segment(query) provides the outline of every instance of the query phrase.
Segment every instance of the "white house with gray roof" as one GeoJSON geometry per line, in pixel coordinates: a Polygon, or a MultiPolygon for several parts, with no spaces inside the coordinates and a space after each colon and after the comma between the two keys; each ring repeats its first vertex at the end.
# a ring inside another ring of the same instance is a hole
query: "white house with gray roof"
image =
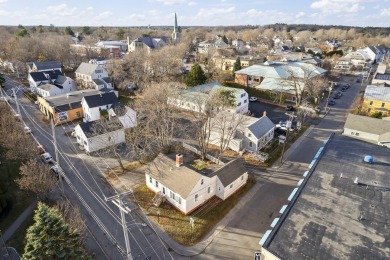
{"type": "Polygon", "coordinates": [[[247,151],[246,152],[256,153],[273,139],[275,124],[267,117],[265,111],[263,116],[259,118],[231,113],[222,112],[210,119],[209,125],[210,129],[210,134],[209,143],[215,145],[220,146],[221,142],[228,140],[227,148],[237,152],[247,151]]]}
{"type": "Polygon", "coordinates": [[[165,199],[184,214],[187,215],[211,200],[225,200],[240,188],[246,184],[248,178],[248,174],[246,169],[238,159],[229,162],[221,166],[213,164],[208,165],[207,167],[199,171],[191,165],[194,158],[188,154],[169,155],[159,154],[155,160],[150,163],[145,173],[145,180],[147,187],[157,193],[156,199],[165,199]]]}
{"type": "MultiPolygon", "coordinates": [[[[117,95],[115,92],[109,92],[105,93],[101,93],[93,95],[86,96],[82,99],[81,103],[84,113],[84,122],[96,121],[102,118],[101,114],[103,110],[104,111],[109,110],[113,105],[119,102],[117,95]]],[[[108,116],[108,111],[107,114],[108,116]]]]}
{"type": "Polygon", "coordinates": [[[54,80],[48,80],[46,84],[45,85],[42,81],[36,88],[35,86],[35,92],[39,95],[43,97],[47,97],[52,96],[69,93],[77,90],[76,84],[74,80],[69,77],[58,75],[58,77],[54,80]]]}
{"type": "Polygon", "coordinates": [[[381,146],[385,146],[390,148],[390,120],[385,120],[364,116],[349,114],[346,121],[343,134],[347,136],[373,143],[377,144],[381,146]]]}
{"type": "Polygon", "coordinates": [[[99,90],[103,88],[112,89],[113,89],[113,85],[110,79],[109,79],[107,70],[103,67],[98,64],[93,64],[82,62],[75,72],[76,79],[79,84],[85,88],[93,88],[99,90]]]}
{"type": "Polygon", "coordinates": [[[245,90],[241,89],[226,87],[217,82],[214,82],[201,85],[182,91],[175,96],[168,99],[168,103],[172,105],[176,106],[182,109],[203,113],[208,109],[223,109],[235,113],[244,114],[248,112],[249,105],[247,92],[245,90]],[[231,91],[234,97],[234,101],[232,106],[223,108],[220,106],[209,108],[210,104],[212,104],[213,98],[219,93],[225,91],[231,91]]]}

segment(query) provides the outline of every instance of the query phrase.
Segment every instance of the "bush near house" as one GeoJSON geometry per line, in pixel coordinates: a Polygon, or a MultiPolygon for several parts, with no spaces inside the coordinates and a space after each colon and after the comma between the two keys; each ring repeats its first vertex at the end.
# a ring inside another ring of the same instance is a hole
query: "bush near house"
{"type": "MultiPolygon", "coordinates": [[[[225,82],[221,85],[228,87],[243,89],[247,92],[249,96],[253,96],[262,99],[270,100],[274,101],[276,97],[274,93],[266,92],[267,91],[262,91],[258,89],[251,87],[246,87],[242,85],[232,82],[225,82]]],[[[284,102],[284,97],[282,99],[284,102]]]]}

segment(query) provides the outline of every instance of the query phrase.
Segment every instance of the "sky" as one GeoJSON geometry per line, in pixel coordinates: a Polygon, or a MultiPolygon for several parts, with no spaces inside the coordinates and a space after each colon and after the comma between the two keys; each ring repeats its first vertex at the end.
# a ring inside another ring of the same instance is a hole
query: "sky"
{"type": "Polygon", "coordinates": [[[346,25],[359,26],[371,26],[390,27],[390,0],[113,0],[109,1],[99,0],[0,0],[0,25],[34,25],[79,26],[148,26],[173,25],[175,11],[178,16],[178,23],[182,26],[217,26],[240,25],[261,25],[277,23],[298,24],[346,25]]]}

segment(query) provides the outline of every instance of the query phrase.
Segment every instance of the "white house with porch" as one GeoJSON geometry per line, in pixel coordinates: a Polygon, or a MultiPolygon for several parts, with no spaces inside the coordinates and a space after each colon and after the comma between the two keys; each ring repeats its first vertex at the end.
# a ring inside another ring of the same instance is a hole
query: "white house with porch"
{"type": "MultiPolygon", "coordinates": [[[[84,114],[84,118],[83,120],[84,122],[88,122],[97,120],[101,119],[101,115],[102,111],[106,111],[111,108],[114,104],[119,102],[117,95],[117,93],[113,92],[109,92],[107,93],[101,93],[94,95],[87,96],[83,97],[81,103],[83,110],[84,114]]],[[[107,111],[107,115],[108,117],[108,113],[107,111]]]]}
{"type": "Polygon", "coordinates": [[[145,173],[145,180],[147,187],[156,193],[154,201],[155,205],[159,206],[164,199],[170,203],[184,214],[187,215],[211,200],[225,200],[240,188],[246,184],[248,178],[248,174],[246,169],[238,159],[229,162],[221,166],[215,165],[210,165],[206,168],[200,171],[197,170],[191,166],[191,157],[185,154],[169,155],[159,154],[155,160],[150,163],[145,173]]]}

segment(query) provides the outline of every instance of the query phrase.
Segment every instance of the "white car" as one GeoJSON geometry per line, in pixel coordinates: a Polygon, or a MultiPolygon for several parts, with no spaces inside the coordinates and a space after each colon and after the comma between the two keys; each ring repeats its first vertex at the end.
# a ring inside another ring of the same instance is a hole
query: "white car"
{"type": "Polygon", "coordinates": [[[32,133],[32,130],[27,126],[24,127],[24,132],[27,133],[32,133]]]}
{"type": "Polygon", "coordinates": [[[53,163],[53,159],[50,153],[46,152],[47,153],[43,153],[41,156],[41,159],[46,163],[51,164],[53,163]]]}
{"type": "Polygon", "coordinates": [[[258,100],[258,98],[257,97],[253,97],[253,96],[249,98],[250,103],[251,102],[254,102],[258,100]]]}

